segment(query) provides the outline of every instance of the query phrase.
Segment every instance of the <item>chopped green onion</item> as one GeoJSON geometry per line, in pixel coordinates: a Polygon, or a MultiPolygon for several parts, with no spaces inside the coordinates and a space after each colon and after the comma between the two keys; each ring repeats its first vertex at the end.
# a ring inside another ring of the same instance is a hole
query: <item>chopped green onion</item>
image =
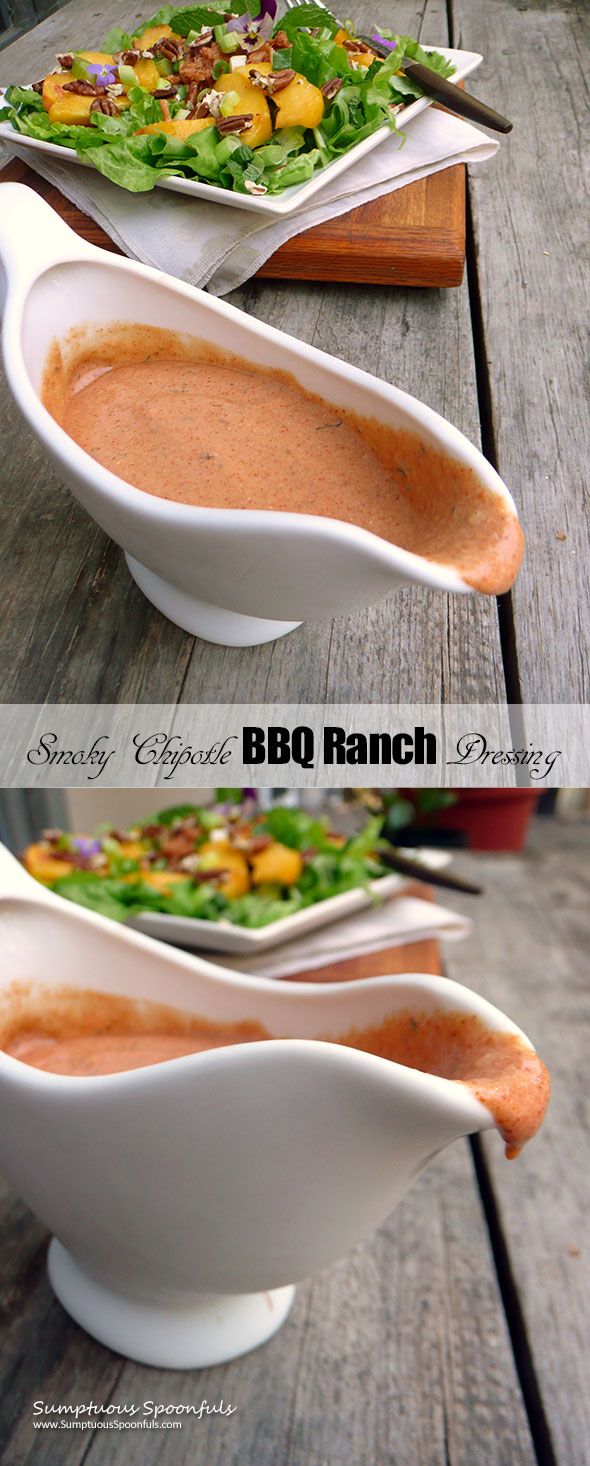
{"type": "Polygon", "coordinates": [[[227,54],[232,54],[238,51],[240,47],[240,42],[238,37],[235,33],[229,32],[225,32],[220,38],[218,43],[222,51],[227,54]]]}
{"type": "Polygon", "coordinates": [[[233,108],[240,102],[239,93],[232,91],[226,93],[220,107],[221,116],[225,117],[232,116],[233,108]]]}
{"type": "Polygon", "coordinates": [[[119,82],[128,90],[129,88],[139,86],[139,80],[133,67],[121,64],[118,69],[119,82]]]}
{"type": "Polygon", "coordinates": [[[226,163],[229,157],[238,149],[240,149],[242,145],[237,135],[233,134],[223,138],[216,147],[215,152],[215,156],[217,161],[221,166],[226,163]]]}

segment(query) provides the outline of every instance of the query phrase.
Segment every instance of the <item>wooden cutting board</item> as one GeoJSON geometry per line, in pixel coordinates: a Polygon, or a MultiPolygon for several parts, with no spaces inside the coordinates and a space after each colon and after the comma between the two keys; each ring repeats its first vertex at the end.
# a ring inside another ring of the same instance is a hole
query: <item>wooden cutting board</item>
{"type": "MultiPolygon", "coordinates": [[[[457,164],[296,236],[278,249],[259,272],[261,277],[442,288],[461,284],[465,258],[465,166],[457,164]]],[[[118,253],[117,248],[101,228],[66,200],[60,192],[19,160],[13,160],[0,174],[0,181],[23,181],[44,197],[75,231],[87,240],[118,253]]]]}

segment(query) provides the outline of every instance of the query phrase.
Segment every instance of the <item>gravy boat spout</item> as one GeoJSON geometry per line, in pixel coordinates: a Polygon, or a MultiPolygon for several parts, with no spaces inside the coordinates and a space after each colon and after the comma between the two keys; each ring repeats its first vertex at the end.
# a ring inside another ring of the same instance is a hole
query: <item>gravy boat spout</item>
{"type": "Polygon", "coordinates": [[[7,279],[4,352],[8,380],[19,407],[65,481],[96,522],[124,549],[130,572],[149,600],[164,614],[187,631],[223,645],[247,646],[272,640],[306,621],[347,615],[411,584],[465,594],[472,589],[458,569],[397,545],[357,525],[322,515],[322,471],[310,451],[310,475],[317,478],[317,514],[203,507],[167,500],[132,486],[89,456],[58,424],[41,402],[43,375],[50,349],[59,342],[63,360],[94,332],[114,324],[164,329],[243,359],[248,365],[289,374],[306,390],[331,405],[419,439],[422,449],[444,454],[457,471],[471,470],[475,476],[460,517],[465,530],[477,522],[479,492],[501,500],[503,520],[519,535],[515,507],[507,488],[486,459],[462,434],[426,405],[397,389],[158,271],[116,256],[80,240],[34,192],[19,184],[4,184],[0,194],[0,253],[7,279]]]}
{"type": "Polygon", "coordinates": [[[32,992],[41,1015],[63,991],[82,989],[169,1005],[214,1022],[258,1021],[271,1037],[98,1077],[76,1077],[39,1070],[0,1050],[1,1165],[19,1193],[53,1233],[48,1270],[57,1297],[80,1324],[108,1346],[148,1364],[193,1368],[236,1356],[269,1338],[288,1313],[295,1282],[336,1260],[382,1222],[429,1159],[455,1138],[495,1126],[493,1115],[466,1085],[328,1041],[404,1012],[475,1014],[491,1029],[524,1037],[507,1018],[470,990],[437,977],[412,975],[330,985],[279,983],[237,974],[182,953],[67,902],[37,886],[5,852],[0,852],[0,1045],[10,1012],[32,992]]]}

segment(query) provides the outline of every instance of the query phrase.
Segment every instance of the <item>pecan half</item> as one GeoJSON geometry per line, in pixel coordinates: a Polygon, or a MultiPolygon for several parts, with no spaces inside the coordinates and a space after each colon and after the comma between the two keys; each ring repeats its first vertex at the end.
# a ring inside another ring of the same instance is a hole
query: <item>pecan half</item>
{"type": "Polygon", "coordinates": [[[343,48],[349,52],[360,54],[361,53],[367,53],[371,50],[369,46],[359,40],[343,41],[343,48]]]}
{"type": "Polygon", "coordinates": [[[71,70],[73,63],[73,56],[70,52],[69,53],[61,54],[56,57],[58,64],[65,70],[71,70]]]}
{"type": "Polygon", "coordinates": [[[213,29],[204,29],[189,45],[186,53],[189,57],[193,57],[199,49],[208,44],[213,40],[213,29]]]}
{"type": "Polygon", "coordinates": [[[33,83],[30,89],[39,94],[42,94],[43,88],[43,80],[33,83]]]}
{"type": "Polygon", "coordinates": [[[81,79],[62,84],[64,89],[62,90],[83,96],[98,96],[98,88],[89,82],[81,79]]]}
{"type": "Polygon", "coordinates": [[[106,96],[98,96],[91,104],[90,113],[97,112],[107,116],[118,116],[118,109],[115,102],[106,96]]]}
{"type": "Polygon", "coordinates": [[[254,86],[258,87],[272,96],[286,88],[295,78],[296,74],[294,70],[287,68],[266,74],[257,71],[255,67],[248,68],[248,76],[254,86]]]}
{"type": "Polygon", "coordinates": [[[249,126],[253,120],[253,114],[243,114],[229,117],[219,117],[216,121],[217,131],[223,136],[240,132],[249,126]]]}
{"type": "Polygon", "coordinates": [[[138,49],[130,49],[114,53],[113,61],[118,65],[120,64],[132,66],[141,58],[141,51],[138,49]]]}
{"type": "Polygon", "coordinates": [[[161,99],[174,97],[176,95],[178,87],[176,83],[171,82],[166,85],[159,88],[152,92],[152,96],[156,99],[161,99]]]}
{"type": "Polygon", "coordinates": [[[164,37],[157,41],[151,49],[152,56],[156,58],[166,59],[172,62],[178,59],[183,54],[184,45],[181,40],[177,40],[172,37],[164,37]]]}
{"type": "Polygon", "coordinates": [[[336,96],[342,85],[342,80],[338,77],[334,77],[321,88],[322,95],[326,101],[331,101],[336,96]]]}

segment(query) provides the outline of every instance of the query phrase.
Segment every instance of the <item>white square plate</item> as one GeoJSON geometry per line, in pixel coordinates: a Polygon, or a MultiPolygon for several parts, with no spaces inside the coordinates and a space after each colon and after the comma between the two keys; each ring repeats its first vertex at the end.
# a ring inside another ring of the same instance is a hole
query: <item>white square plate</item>
{"type": "MultiPolygon", "coordinates": [[[[156,186],[171,191],[271,216],[289,215],[305,205],[324,187],[386,139],[392,136],[391,130],[384,126],[313,176],[308,182],[291,187],[279,195],[257,197],[233,192],[201,181],[174,177],[163,178],[156,186]]],[[[85,167],[92,167],[71,150],[17,133],[8,122],[0,123],[0,138],[15,147],[28,149],[85,167]]],[[[454,84],[471,74],[483,60],[481,54],[429,45],[425,50],[437,50],[455,66],[455,72],[451,79],[454,84]]],[[[433,103],[424,96],[405,107],[396,117],[397,125],[403,131],[411,120],[433,103]]],[[[4,91],[0,91],[0,106],[4,100],[4,91]]]]}
{"type": "MultiPolygon", "coordinates": [[[[370,891],[358,888],[325,900],[262,928],[249,929],[224,921],[215,922],[194,918],[183,918],[161,913],[146,912],[131,919],[127,924],[154,938],[197,951],[216,952],[236,956],[265,951],[332,922],[351,915],[371,905],[376,898],[383,900],[403,890],[410,882],[408,878],[392,873],[371,883],[370,891]]],[[[414,856],[421,865],[437,870],[447,865],[452,857],[445,851],[416,848],[407,852],[407,858],[414,856]]]]}

